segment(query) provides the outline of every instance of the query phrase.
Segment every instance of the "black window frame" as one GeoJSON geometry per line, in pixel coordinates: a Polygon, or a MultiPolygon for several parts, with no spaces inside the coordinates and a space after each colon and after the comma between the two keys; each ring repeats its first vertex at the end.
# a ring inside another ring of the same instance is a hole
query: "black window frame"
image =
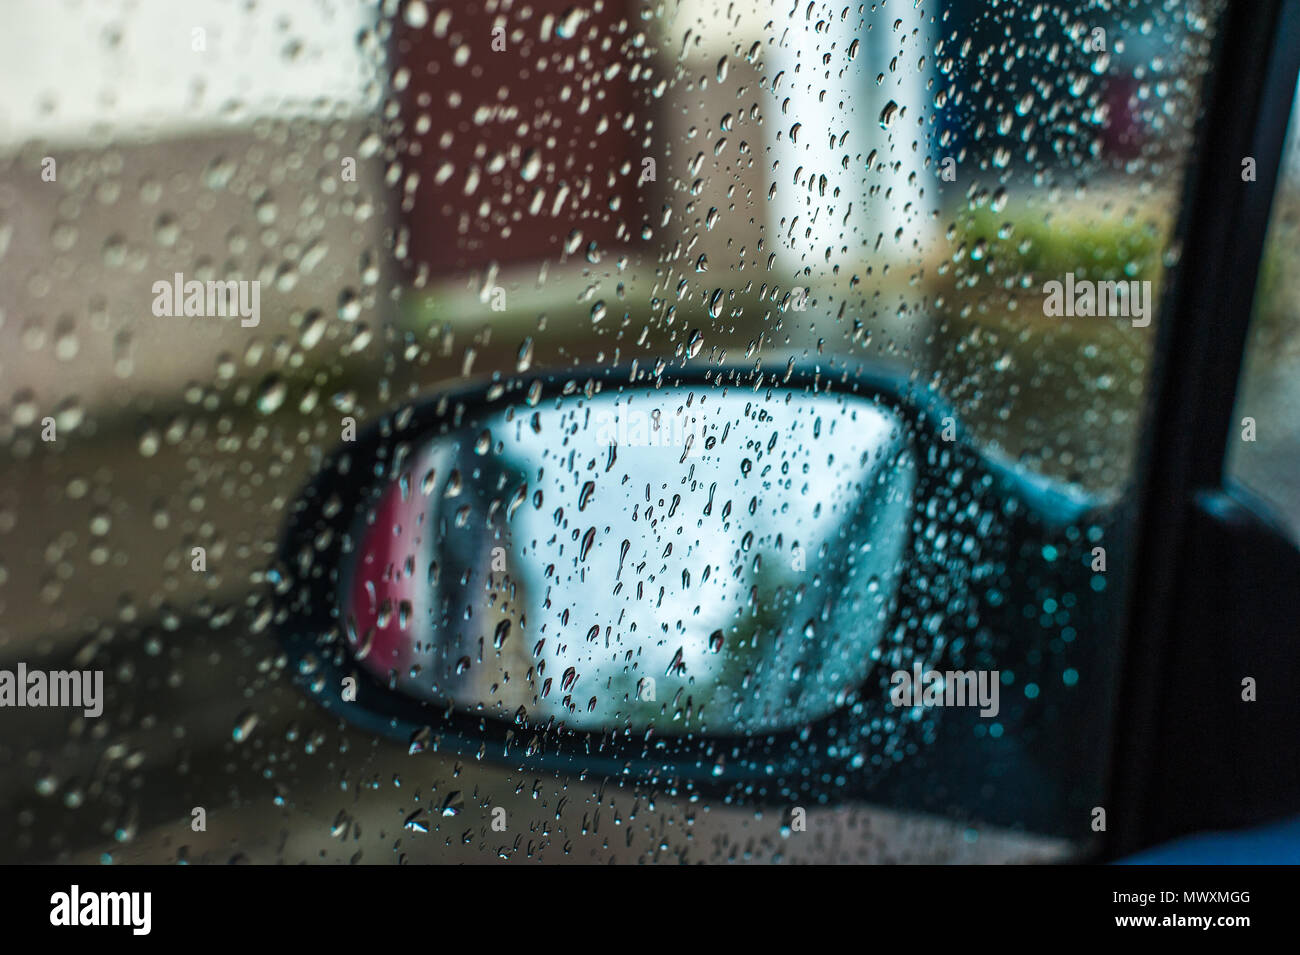
{"type": "Polygon", "coordinates": [[[1109,823],[1101,855],[1112,859],[1184,833],[1259,823],[1300,810],[1300,731],[1293,706],[1300,697],[1300,548],[1247,491],[1225,479],[1226,455],[1262,256],[1300,67],[1300,0],[1228,2],[1221,22],[1192,164],[1187,173],[1176,234],[1182,244],[1161,309],[1131,506],[1137,535],[1133,567],[1127,577],[1127,614],[1107,804],[1109,823]],[[1257,701],[1242,701],[1244,677],[1257,680],[1257,701]],[[1257,181],[1242,181],[1242,160],[1255,158],[1257,181]]]}

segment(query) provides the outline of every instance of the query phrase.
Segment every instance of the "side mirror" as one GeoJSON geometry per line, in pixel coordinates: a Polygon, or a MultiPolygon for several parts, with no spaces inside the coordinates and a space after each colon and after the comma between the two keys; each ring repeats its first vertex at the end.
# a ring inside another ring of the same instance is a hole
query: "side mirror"
{"type": "Polygon", "coordinates": [[[540,767],[787,787],[815,767],[862,771],[924,741],[936,716],[918,700],[899,706],[895,676],[944,669],[995,669],[1016,624],[1015,563],[1036,547],[1048,578],[1055,564],[1062,605],[1077,603],[1087,582],[1082,552],[1089,498],[992,462],[963,440],[952,413],[902,380],[883,375],[827,380],[810,371],[774,383],[731,369],[644,381],[619,371],[486,385],[440,396],[389,415],[328,460],[293,512],[273,579],[279,598],[276,618],[295,673],[319,704],[357,724],[421,748],[488,754],[540,767]]]}

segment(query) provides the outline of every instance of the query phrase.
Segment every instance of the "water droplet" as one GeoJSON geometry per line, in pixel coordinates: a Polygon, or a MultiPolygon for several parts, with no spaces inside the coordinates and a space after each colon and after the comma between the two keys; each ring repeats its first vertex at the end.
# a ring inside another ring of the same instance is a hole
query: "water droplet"
{"type": "Polygon", "coordinates": [[[417,29],[421,29],[427,25],[429,18],[429,11],[423,0],[408,0],[404,10],[404,19],[408,26],[417,29]]]}
{"type": "Polygon", "coordinates": [[[540,154],[537,149],[530,149],[523,155],[523,163],[521,167],[521,176],[526,182],[531,182],[537,179],[542,169],[542,162],[540,154]]]}
{"type": "Polygon", "coordinates": [[[277,375],[271,375],[264,380],[260,388],[256,401],[257,408],[263,414],[271,414],[282,406],[287,395],[287,388],[283,380],[277,375]]]}
{"type": "Polygon", "coordinates": [[[232,734],[233,740],[237,743],[243,743],[251,736],[260,721],[258,715],[252,711],[244,711],[237,719],[232,734]]]}
{"type": "Polygon", "coordinates": [[[571,39],[575,37],[582,21],[585,17],[585,13],[580,7],[571,7],[561,15],[556,25],[556,34],[563,39],[571,39]]]}

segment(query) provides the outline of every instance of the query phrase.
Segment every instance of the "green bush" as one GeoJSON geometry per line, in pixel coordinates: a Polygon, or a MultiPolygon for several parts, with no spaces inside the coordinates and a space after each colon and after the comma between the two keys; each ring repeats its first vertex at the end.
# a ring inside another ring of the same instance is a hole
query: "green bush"
{"type": "Polygon", "coordinates": [[[962,213],[955,221],[954,249],[965,244],[965,259],[961,271],[968,275],[974,273],[1000,276],[1027,276],[1037,284],[1070,271],[1082,280],[1157,280],[1159,275],[1159,230],[1150,224],[1127,222],[1121,219],[1100,222],[1072,220],[1059,213],[1050,222],[1031,210],[997,214],[985,208],[962,213]]]}

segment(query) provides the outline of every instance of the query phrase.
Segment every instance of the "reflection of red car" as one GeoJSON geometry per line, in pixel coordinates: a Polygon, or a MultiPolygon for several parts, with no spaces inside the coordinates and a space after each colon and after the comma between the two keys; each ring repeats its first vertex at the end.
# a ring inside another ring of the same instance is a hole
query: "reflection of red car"
{"type": "Polygon", "coordinates": [[[412,644],[405,634],[408,618],[416,613],[425,614],[422,598],[430,589],[416,574],[425,572],[427,561],[419,559],[425,535],[424,520],[426,509],[422,494],[404,492],[400,482],[394,482],[384,493],[374,511],[376,520],[362,533],[356,557],[360,571],[355,574],[345,610],[345,624],[349,641],[362,666],[383,680],[392,671],[405,671],[412,663],[412,644]]]}
{"type": "Polygon", "coordinates": [[[638,134],[645,135],[648,113],[629,78],[638,59],[626,55],[639,21],[618,2],[574,13],[570,0],[538,0],[505,13],[488,12],[480,2],[437,13],[428,24],[413,28],[398,18],[393,44],[396,73],[405,67],[411,74],[401,98],[401,128],[394,139],[403,173],[397,185],[403,225],[408,232],[409,266],[433,276],[472,271],[490,263],[507,264],[558,258],[572,235],[581,234],[580,246],[632,242],[641,231],[638,134]],[[406,181],[414,174],[419,180],[408,196],[406,181]],[[491,69],[495,57],[501,57],[501,71],[491,69]]]}

